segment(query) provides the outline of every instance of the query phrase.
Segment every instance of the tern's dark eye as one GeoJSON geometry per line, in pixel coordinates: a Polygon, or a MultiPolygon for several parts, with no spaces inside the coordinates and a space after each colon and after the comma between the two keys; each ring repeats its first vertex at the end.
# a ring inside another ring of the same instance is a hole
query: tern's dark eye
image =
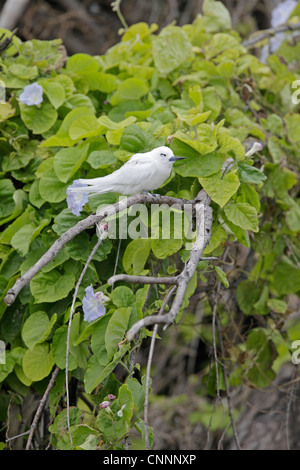
{"type": "Polygon", "coordinates": [[[166,157],[166,154],[165,153],[161,153],[160,156],[166,157]]]}

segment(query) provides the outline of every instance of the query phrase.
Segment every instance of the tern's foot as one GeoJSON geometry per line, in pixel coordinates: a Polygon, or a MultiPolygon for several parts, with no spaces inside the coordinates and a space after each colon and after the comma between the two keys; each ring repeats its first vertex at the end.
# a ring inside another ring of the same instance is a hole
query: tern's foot
{"type": "Polygon", "coordinates": [[[155,194],[149,191],[143,191],[143,194],[150,196],[154,199],[155,199],[155,198],[160,196],[159,194],[155,194]]]}

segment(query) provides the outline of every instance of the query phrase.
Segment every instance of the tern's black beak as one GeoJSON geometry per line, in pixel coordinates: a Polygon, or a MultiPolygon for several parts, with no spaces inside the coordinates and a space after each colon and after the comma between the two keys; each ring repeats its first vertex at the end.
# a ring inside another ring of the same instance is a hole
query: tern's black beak
{"type": "Polygon", "coordinates": [[[187,157],[180,157],[172,156],[169,160],[170,162],[174,162],[178,160],[184,159],[187,157]]]}

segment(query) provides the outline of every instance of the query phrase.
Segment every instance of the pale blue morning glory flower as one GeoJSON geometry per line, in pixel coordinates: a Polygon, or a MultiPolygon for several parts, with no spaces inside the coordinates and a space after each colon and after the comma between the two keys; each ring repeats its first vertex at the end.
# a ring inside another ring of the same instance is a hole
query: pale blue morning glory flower
{"type": "Polygon", "coordinates": [[[104,402],[100,403],[99,407],[102,409],[108,408],[111,404],[111,402],[109,401],[102,401],[104,402]]]}
{"type": "Polygon", "coordinates": [[[99,318],[105,314],[106,309],[103,303],[105,300],[105,295],[101,292],[94,293],[93,286],[88,286],[85,290],[85,297],[83,298],[82,305],[84,313],[84,321],[91,322],[99,318]]]}
{"type": "Polygon", "coordinates": [[[20,102],[29,106],[42,104],[43,100],[43,88],[36,82],[32,83],[32,84],[25,86],[23,91],[19,97],[20,102]]]}
{"type": "Polygon", "coordinates": [[[79,216],[81,211],[84,206],[88,201],[88,193],[83,192],[78,192],[70,191],[70,188],[75,188],[85,186],[85,185],[81,183],[77,180],[75,180],[67,189],[67,200],[68,208],[71,209],[72,213],[75,215],[79,216]]]}

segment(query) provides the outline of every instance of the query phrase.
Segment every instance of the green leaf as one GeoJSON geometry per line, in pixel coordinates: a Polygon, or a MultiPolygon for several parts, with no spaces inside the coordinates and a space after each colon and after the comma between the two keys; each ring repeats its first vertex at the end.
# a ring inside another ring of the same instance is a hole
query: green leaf
{"type": "Polygon", "coordinates": [[[131,274],[140,274],[144,267],[150,253],[151,244],[151,240],[145,239],[137,239],[131,241],[127,246],[124,253],[123,258],[123,265],[126,273],[131,274]]]}
{"type": "Polygon", "coordinates": [[[109,167],[113,165],[117,162],[117,159],[115,155],[112,151],[108,150],[101,150],[99,151],[94,151],[90,153],[87,160],[91,167],[95,169],[109,167]]]}
{"type": "Polygon", "coordinates": [[[271,367],[275,359],[278,354],[272,341],[268,338],[269,332],[261,328],[254,328],[249,334],[246,342],[247,350],[253,352],[255,359],[255,365],[250,370],[247,375],[247,378],[258,387],[262,388],[268,386],[275,377],[275,374],[271,367]]]}
{"type": "Polygon", "coordinates": [[[211,253],[222,244],[226,242],[227,238],[227,234],[225,230],[218,224],[213,224],[212,229],[212,236],[209,243],[206,247],[204,251],[204,255],[207,255],[211,253]]]}
{"type": "Polygon", "coordinates": [[[54,223],[52,226],[53,231],[58,235],[60,236],[61,235],[78,222],[78,217],[71,212],[71,210],[66,208],[61,211],[54,219],[54,223]]]}
{"type": "Polygon", "coordinates": [[[38,75],[38,68],[35,66],[27,66],[23,64],[17,63],[13,64],[9,67],[9,72],[18,77],[21,78],[25,79],[32,80],[38,75]]]}
{"type": "Polygon", "coordinates": [[[294,293],[300,290],[300,269],[296,267],[290,263],[286,261],[282,261],[275,266],[273,270],[272,279],[272,285],[276,292],[280,295],[285,295],[294,293]]]}
{"type": "Polygon", "coordinates": [[[81,449],[88,450],[96,450],[99,442],[99,432],[89,426],[84,424],[80,424],[72,427],[72,435],[73,445],[81,449]],[[91,439],[96,439],[95,441],[91,439]]]}
{"type": "Polygon", "coordinates": [[[215,134],[211,126],[205,123],[198,125],[198,132],[197,130],[198,135],[197,139],[193,140],[189,139],[185,133],[181,131],[176,131],[173,137],[188,145],[202,155],[214,152],[218,144],[216,139],[215,134]]]}
{"type": "Polygon", "coordinates": [[[229,221],[224,213],[222,216],[226,225],[240,243],[242,243],[245,247],[249,248],[251,244],[250,245],[250,240],[248,231],[241,228],[229,221]]]}
{"type": "Polygon", "coordinates": [[[12,106],[11,104],[7,102],[8,103],[0,103],[0,122],[2,122],[8,119],[14,115],[16,110],[12,106]]]}
{"type": "MultiPolygon", "coordinates": [[[[55,417],[54,423],[49,426],[49,431],[51,432],[53,440],[56,442],[56,448],[60,450],[71,450],[68,428],[67,410],[65,409],[55,417]]],[[[69,417],[71,429],[72,431],[75,428],[76,431],[78,425],[81,424],[82,410],[76,407],[70,407],[69,412],[69,417]]]]}
{"type": "Polygon", "coordinates": [[[105,334],[105,346],[107,351],[108,361],[110,361],[118,349],[118,344],[122,341],[127,330],[130,315],[132,308],[128,307],[129,308],[120,308],[115,311],[109,320],[105,334]]]}
{"type": "Polygon", "coordinates": [[[37,226],[30,224],[26,224],[19,229],[13,236],[11,240],[11,245],[24,256],[28,253],[31,244],[33,240],[37,237],[44,227],[50,223],[50,219],[45,219],[37,226]]]}
{"type": "Polygon", "coordinates": [[[123,357],[130,349],[130,345],[127,343],[120,346],[110,362],[106,366],[100,365],[95,357],[91,357],[89,361],[89,365],[84,378],[85,386],[87,393],[91,393],[94,388],[98,385],[102,383],[113,371],[120,362],[123,357]]]}
{"type": "Polygon", "coordinates": [[[0,198],[1,202],[0,209],[0,218],[9,216],[13,211],[15,206],[14,202],[13,197],[15,190],[14,186],[11,180],[7,179],[3,179],[1,180],[0,181],[0,198]]]}
{"type": "Polygon", "coordinates": [[[288,305],[285,301],[278,299],[276,299],[272,298],[274,299],[269,299],[267,302],[267,306],[273,311],[277,313],[283,314],[287,311],[288,305]]]}
{"type": "Polygon", "coordinates": [[[258,218],[256,209],[248,203],[237,203],[231,202],[227,205],[226,205],[224,210],[228,220],[245,230],[251,230],[258,233],[258,218]]]}
{"type": "MultiPolygon", "coordinates": [[[[83,343],[81,344],[77,344],[77,340],[79,336],[80,317],[80,313],[76,313],[72,319],[70,334],[68,364],[68,369],[73,370],[79,367],[85,368],[87,365],[86,359],[89,354],[87,349],[87,345],[83,343]]],[[[60,369],[65,369],[66,363],[66,349],[68,325],[64,325],[55,331],[52,342],[53,350],[53,355],[55,362],[60,369]]]]}
{"type": "Polygon", "coordinates": [[[67,296],[73,287],[75,282],[75,277],[73,273],[66,273],[62,275],[55,269],[54,269],[48,273],[39,272],[31,281],[30,284],[30,288],[31,292],[35,299],[36,303],[49,302],[54,302],[67,297],[67,296]]]}
{"type": "Polygon", "coordinates": [[[32,205],[38,208],[40,208],[45,202],[45,201],[41,196],[39,190],[39,180],[35,180],[32,184],[30,188],[29,196],[29,200],[32,205]]]}
{"type": "Polygon", "coordinates": [[[138,78],[128,78],[120,83],[116,91],[113,95],[111,99],[111,105],[114,106],[125,101],[131,100],[135,100],[139,99],[143,96],[149,91],[149,87],[146,81],[138,78]]]}
{"type": "Polygon", "coordinates": [[[240,282],[237,288],[236,297],[237,295],[237,301],[240,308],[246,315],[251,315],[255,314],[254,304],[258,301],[260,294],[260,288],[253,282],[248,280],[244,280],[240,282]]]}
{"type": "Polygon", "coordinates": [[[78,170],[86,159],[89,146],[90,145],[86,145],[81,148],[68,148],[62,149],[55,154],[54,163],[54,170],[57,176],[62,183],[67,183],[78,170]]]}
{"type": "Polygon", "coordinates": [[[0,243],[6,244],[10,244],[13,236],[25,225],[29,223],[32,223],[32,221],[35,215],[35,211],[33,207],[29,205],[28,205],[23,213],[13,222],[4,230],[0,236],[0,243]]]}
{"type": "Polygon", "coordinates": [[[65,106],[68,108],[72,108],[70,109],[75,110],[78,108],[87,108],[93,115],[95,112],[95,108],[91,100],[88,96],[85,95],[80,93],[75,93],[77,94],[74,94],[65,101],[65,106]]]}
{"type": "Polygon", "coordinates": [[[112,293],[112,300],[114,304],[118,307],[128,307],[133,305],[135,301],[135,296],[131,289],[125,286],[121,286],[114,288],[114,289],[112,293]]]}
{"type": "Polygon", "coordinates": [[[98,122],[103,126],[104,126],[108,129],[113,130],[122,129],[127,127],[136,122],[136,117],[132,116],[130,116],[122,121],[116,122],[111,120],[108,116],[104,115],[102,115],[99,119],[98,117],[98,122]]]}
{"type": "Polygon", "coordinates": [[[126,128],[125,128],[122,134],[120,142],[120,148],[132,153],[143,152],[149,150],[149,145],[150,139],[145,131],[144,131],[137,125],[134,124],[126,128]]]}
{"type": "Polygon", "coordinates": [[[45,80],[39,80],[38,83],[42,86],[44,91],[53,107],[57,109],[64,103],[66,94],[63,85],[62,85],[56,81],[49,79],[45,80]]]}
{"type": "Polygon", "coordinates": [[[192,45],[185,31],[179,27],[175,26],[168,26],[162,30],[158,37],[153,40],[153,55],[155,66],[158,70],[160,74],[168,74],[193,57],[192,45]]]}
{"type": "Polygon", "coordinates": [[[23,359],[23,369],[25,374],[30,380],[35,381],[39,381],[48,376],[50,373],[54,364],[53,356],[48,344],[36,344],[33,350],[29,349],[25,352],[23,359]]]}
{"type": "Polygon", "coordinates": [[[220,282],[227,288],[229,287],[229,283],[225,272],[218,266],[214,266],[214,269],[220,282]]]}
{"type": "Polygon", "coordinates": [[[267,178],[265,174],[261,171],[258,169],[254,167],[244,163],[238,162],[238,167],[240,178],[240,180],[246,183],[251,183],[258,184],[266,180],[267,178]]]}
{"type": "Polygon", "coordinates": [[[15,361],[11,356],[11,354],[8,350],[5,355],[5,364],[0,363],[0,383],[4,381],[9,374],[13,371],[15,365],[15,361]]]}
{"type": "Polygon", "coordinates": [[[0,226],[3,225],[19,216],[23,211],[25,205],[27,201],[26,198],[26,194],[23,190],[19,189],[14,192],[13,197],[13,201],[14,199],[15,206],[12,213],[8,216],[3,219],[0,220],[0,226]]]}
{"type": "Polygon", "coordinates": [[[110,314],[105,315],[98,320],[94,326],[91,339],[91,348],[95,357],[100,365],[105,366],[107,363],[107,351],[105,345],[105,334],[109,320],[110,320],[111,316],[110,314]]]}
{"type": "Polygon", "coordinates": [[[38,311],[29,316],[25,322],[22,329],[22,338],[24,342],[29,349],[33,349],[34,346],[39,343],[43,343],[49,335],[55,322],[56,322],[57,315],[55,313],[52,317],[50,322],[48,316],[44,311],[38,311]]]}
{"type": "Polygon", "coordinates": [[[78,119],[94,116],[93,112],[90,108],[86,107],[80,107],[73,110],[68,113],[64,119],[59,129],[56,134],[50,137],[41,143],[41,147],[52,147],[58,146],[67,147],[72,146],[77,142],[70,138],[69,134],[69,130],[74,121],[78,119]]]}
{"type": "Polygon", "coordinates": [[[99,68],[99,64],[95,58],[87,54],[83,53],[77,53],[69,57],[67,62],[66,67],[67,72],[74,73],[74,74],[91,73],[97,72],[99,68]]]}
{"type": "Polygon", "coordinates": [[[288,136],[289,140],[293,143],[296,143],[300,141],[300,136],[299,132],[300,124],[300,115],[295,113],[291,113],[287,115],[286,115],[284,120],[285,120],[287,126],[288,136]]]}
{"type": "Polygon", "coordinates": [[[79,118],[73,121],[69,129],[69,136],[73,141],[77,141],[84,138],[96,136],[104,133],[105,129],[98,121],[94,115],[90,115],[92,116],[87,116],[79,118]]]}
{"type": "Polygon", "coordinates": [[[105,368],[105,365],[100,364],[95,356],[93,356],[89,359],[87,368],[84,375],[84,384],[86,393],[91,393],[99,384],[100,386],[101,381],[100,381],[102,373],[105,368]]]}
{"type": "Polygon", "coordinates": [[[178,252],[182,246],[182,242],[183,243],[181,239],[153,239],[151,243],[151,248],[155,256],[159,259],[164,259],[178,252]]]}
{"type": "Polygon", "coordinates": [[[206,177],[214,174],[219,172],[222,168],[224,161],[224,157],[217,152],[213,152],[205,155],[201,155],[199,154],[198,158],[190,158],[178,163],[175,168],[175,172],[180,175],[186,177],[206,177]]]}
{"type": "MultiPolygon", "coordinates": [[[[54,203],[60,202],[66,199],[67,195],[66,190],[69,185],[60,181],[57,176],[54,168],[51,168],[47,171],[46,171],[40,180],[39,185],[39,192],[41,197],[46,201],[54,203]]],[[[61,166],[60,169],[61,171],[61,166]]]]}
{"type": "Polygon", "coordinates": [[[90,90],[96,90],[100,91],[104,93],[110,93],[117,89],[118,85],[118,80],[116,76],[112,74],[108,73],[100,72],[92,72],[82,74],[84,78],[87,82],[90,90]]]}
{"type": "Polygon", "coordinates": [[[300,207],[299,205],[296,201],[292,200],[290,202],[291,209],[286,212],[286,220],[287,224],[291,231],[298,232],[300,232],[300,207]]]}
{"type": "Polygon", "coordinates": [[[215,174],[208,177],[200,177],[199,180],[200,183],[211,198],[215,202],[220,206],[224,207],[230,199],[237,191],[239,187],[239,180],[237,176],[234,171],[228,172],[224,176],[221,171],[215,174]]]}
{"type": "Polygon", "coordinates": [[[3,158],[2,169],[5,171],[17,170],[26,167],[33,159],[36,153],[38,142],[37,140],[31,140],[24,143],[18,152],[12,152],[8,155],[3,158]]]}
{"type": "Polygon", "coordinates": [[[241,183],[238,192],[236,199],[236,202],[244,202],[249,204],[255,208],[257,212],[258,214],[261,208],[259,196],[255,189],[251,186],[250,185],[245,183],[241,183]]]}
{"type": "Polygon", "coordinates": [[[204,0],[202,8],[204,15],[205,27],[205,31],[213,33],[222,30],[226,30],[231,29],[231,20],[230,13],[222,2],[218,1],[210,0],[204,0]]]}
{"type": "Polygon", "coordinates": [[[43,103],[39,106],[28,106],[24,104],[20,103],[20,107],[21,117],[26,126],[35,134],[41,134],[49,130],[53,126],[56,121],[58,116],[56,111],[52,105],[48,103],[43,103]]]}
{"type": "Polygon", "coordinates": [[[111,407],[112,413],[108,413],[106,409],[100,410],[97,419],[97,426],[100,431],[108,438],[112,440],[117,440],[129,433],[130,428],[130,424],[131,418],[133,414],[133,400],[132,395],[128,388],[126,384],[123,384],[119,389],[118,399],[113,401],[111,407]],[[118,412],[122,414],[118,416],[118,412]]]}
{"type": "Polygon", "coordinates": [[[132,394],[135,406],[137,407],[137,412],[139,413],[143,410],[144,406],[145,398],[145,388],[143,378],[142,379],[142,384],[135,378],[128,378],[126,381],[126,386],[127,384],[128,388],[132,394]]]}

